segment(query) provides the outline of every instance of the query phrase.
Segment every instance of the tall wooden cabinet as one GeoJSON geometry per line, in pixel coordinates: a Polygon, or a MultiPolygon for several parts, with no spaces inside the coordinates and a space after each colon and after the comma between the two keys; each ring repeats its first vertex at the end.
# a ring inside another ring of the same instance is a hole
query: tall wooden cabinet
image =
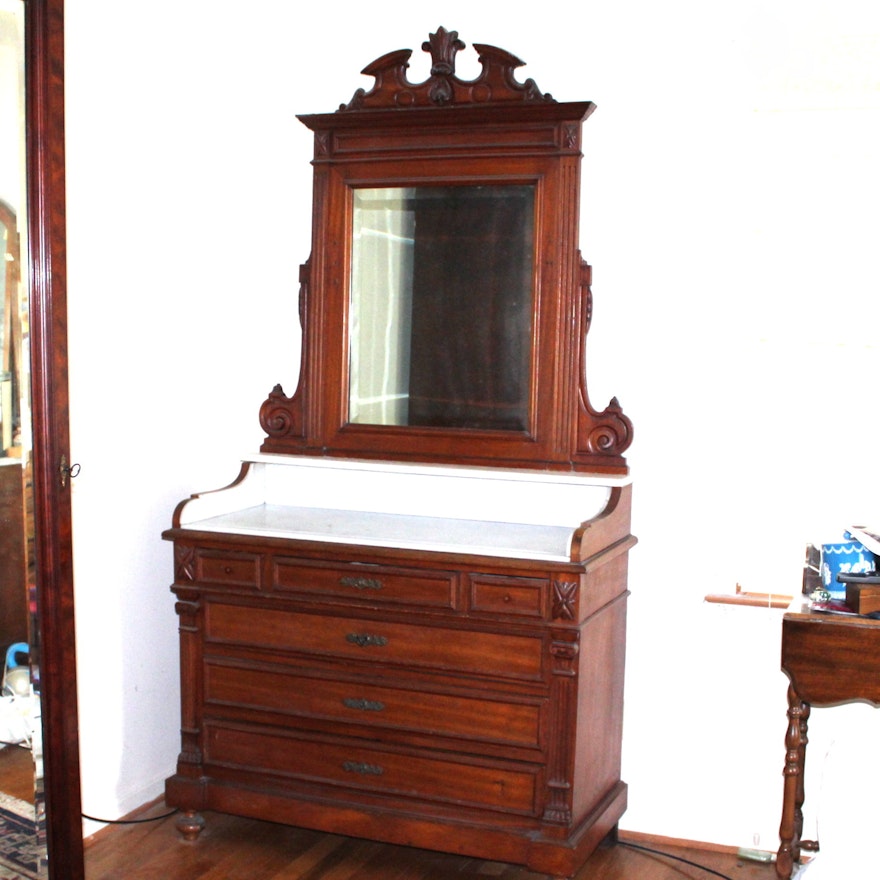
{"type": "Polygon", "coordinates": [[[260,409],[267,440],[229,487],[182,501],[164,538],[174,542],[174,582],[181,641],[182,747],[176,774],[167,781],[167,802],[182,809],[181,831],[196,837],[208,808],[346,834],[518,863],[559,878],[569,878],[616,825],[626,806],[626,786],[620,779],[621,744],[631,483],[623,455],[632,431],[616,400],[596,411],[586,394],[585,339],[591,312],[589,272],[576,247],[581,124],[592,104],[560,104],[512,75],[521,62],[505,51],[477,44],[484,72],[472,82],[454,76],[458,34],[440,29],[423,45],[435,61],[429,81],[415,86],[405,78],[408,50],[384,55],[365,70],[377,83],[335,113],[302,118],[315,135],[313,252],[301,271],[302,362],[299,387],[290,398],[277,386],[260,409]]]}

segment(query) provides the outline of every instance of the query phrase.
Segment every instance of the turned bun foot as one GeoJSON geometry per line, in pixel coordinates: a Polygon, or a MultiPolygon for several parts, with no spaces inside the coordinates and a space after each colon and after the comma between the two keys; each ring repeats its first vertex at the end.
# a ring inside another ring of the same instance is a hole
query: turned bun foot
{"type": "Polygon", "coordinates": [[[186,840],[191,841],[196,840],[205,826],[205,821],[203,817],[195,811],[184,811],[176,821],[176,826],[182,837],[186,840]]]}

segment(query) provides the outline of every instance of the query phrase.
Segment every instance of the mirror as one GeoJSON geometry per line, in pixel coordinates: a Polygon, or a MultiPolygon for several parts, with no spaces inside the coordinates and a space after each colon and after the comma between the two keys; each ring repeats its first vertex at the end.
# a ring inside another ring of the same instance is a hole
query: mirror
{"type": "Polygon", "coordinates": [[[67,469],[69,436],[67,420],[63,72],[63,0],[0,0],[0,249],[5,261],[0,273],[0,663],[3,667],[0,700],[0,865],[0,876],[83,880],[83,856],[77,740],[76,681],[69,484],[67,469]]]}
{"type": "Polygon", "coordinates": [[[526,431],[529,421],[531,345],[533,320],[534,186],[523,185],[355,188],[354,192],[350,319],[350,421],[356,423],[526,431]]]}
{"type": "Polygon", "coordinates": [[[483,466],[627,473],[624,452],[631,441],[631,425],[615,399],[602,411],[591,407],[586,384],[586,337],[592,310],[589,269],[577,246],[582,126],[595,107],[591,102],[559,103],[513,72],[524,63],[503,49],[475,43],[482,70],[473,81],[455,76],[456,53],[466,48],[455,32],[439,28],[421,47],[432,55],[431,78],[420,84],[407,80],[410,50],[391,51],[362,70],[376,81],[333,112],[298,116],[314,137],[312,251],[300,274],[301,362],[298,388],[290,397],[277,385],[262,406],[263,452],[483,466]]]}

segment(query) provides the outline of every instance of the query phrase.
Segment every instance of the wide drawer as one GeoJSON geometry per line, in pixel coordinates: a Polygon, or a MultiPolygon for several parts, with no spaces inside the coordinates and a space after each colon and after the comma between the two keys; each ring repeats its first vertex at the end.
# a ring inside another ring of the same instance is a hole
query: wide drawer
{"type": "Polygon", "coordinates": [[[393,664],[497,677],[538,680],[542,677],[542,640],[540,634],[528,635],[470,630],[341,616],[242,606],[209,601],[206,608],[206,640],[215,642],[270,650],[318,655],[327,658],[393,664]]]}
{"type": "Polygon", "coordinates": [[[290,672],[235,666],[227,662],[209,662],[205,664],[205,699],[209,713],[225,706],[267,711],[291,716],[431,735],[447,736],[482,742],[536,749],[540,747],[541,715],[542,702],[538,700],[489,699],[479,695],[440,693],[381,685],[369,681],[351,680],[330,680],[290,672]]]}
{"type": "Polygon", "coordinates": [[[208,723],[205,730],[205,766],[209,776],[213,766],[269,774],[316,783],[366,790],[370,792],[466,806],[487,807],[510,813],[534,815],[541,767],[533,764],[511,762],[470,760],[451,754],[412,750],[399,752],[380,749],[358,740],[327,740],[242,727],[222,726],[208,723]]]}
{"type": "Polygon", "coordinates": [[[350,600],[378,603],[398,603],[446,608],[454,606],[456,574],[451,572],[404,570],[356,564],[338,565],[307,564],[291,559],[275,557],[272,567],[272,588],[281,592],[299,593],[311,597],[340,597],[350,600]]]}

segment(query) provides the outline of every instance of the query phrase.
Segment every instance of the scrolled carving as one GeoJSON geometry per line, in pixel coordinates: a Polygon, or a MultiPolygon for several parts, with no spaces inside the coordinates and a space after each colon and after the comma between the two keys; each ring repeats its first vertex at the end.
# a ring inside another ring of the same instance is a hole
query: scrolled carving
{"type": "Polygon", "coordinates": [[[260,408],[260,424],[264,431],[271,437],[287,436],[296,432],[296,415],[291,406],[292,398],[287,397],[284,393],[283,388],[280,384],[276,384],[260,408]]]}
{"type": "MultiPolygon", "coordinates": [[[[586,385],[586,375],[583,371],[578,378],[578,411],[576,451],[578,455],[620,457],[632,442],[633,432],[632,422],[624,414],[616,396],[603,411],[597,411],[591,406],[586,385]]],[[[581,354],[579,361],[582,365],[586,363],[585,349],[587,335],[591,326],[593,304],[591,291],[592,273],[591,267],[581,259],[579,266],[579,314],[581,354]]]]}
{"type": "Polygon", "coordinates": [[[587,401],[581,400],[588,414],[581,423],[588,423],[588,430],[579,432],[578,452],[593,455],[618,455],[627,449],[632,441],[632,423],[623,413],[617,398],[612,398],[607,408],[600,413],[591,409],[587,401]]]}
{"type": "Polygon", "coordinates": [[[431,77],[422,84],[414,84],[407,79],[406,74],[412,52],[407,49],[395,51],[382,56],[363,69],[361,73],[375,77],[374,85],[369,91],[358,89],[350,101],[339,108],[341,112],[367,109],[478,104],[515,101],[556,103],[551,95],[542,93],[532,79],[518,83],[513,71],[525,63],[505,50],[484,44],[473,44],[482,66],[481,74],[470,82],[455,76],[455,56],[467,45],[458,38],[458,33],[441,27],[422,44],[422,50],[430,53],[432,58],[431,77]]]}
{"type": "MultiPolygon", "coordinates": [[[[259,416],[260,424],[269,439],[283,438],[287,440],[303,439],[305,435],[302,400],[299,390],[291,397],[286,396],[280,383],[275,385],[267,398],[261,406],[259,416]]],[[[305,370],[307,335],[307,317],[311,278],[311,257],[299,267],[299,290],[298,309],[300,322],[303,333],[303,342],[301,352],[300,378],[305,370]]]]}

